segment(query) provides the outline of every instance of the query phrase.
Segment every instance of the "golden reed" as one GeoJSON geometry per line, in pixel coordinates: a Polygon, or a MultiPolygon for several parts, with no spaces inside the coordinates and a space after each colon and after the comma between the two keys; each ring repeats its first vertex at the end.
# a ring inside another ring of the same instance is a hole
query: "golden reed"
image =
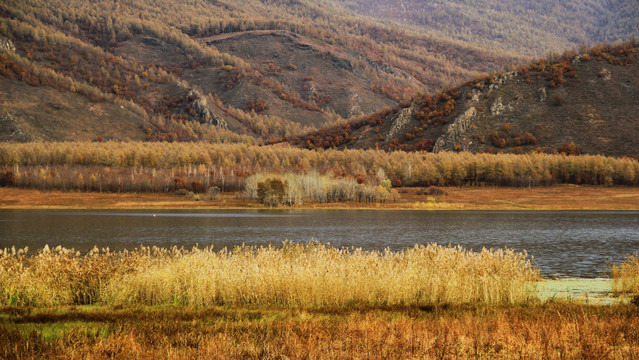
{"type": "Polygon", "coordinates": [[[511,250],[486,250],[474,252],[457,247],[432,244],[420,245],[401,251],[365,251],[353,248],[341,249],[315,242],[296,244],[285,242],[282,246],[254,247],[244,246],[216,251],[211,248],[169,249],[143,247],[132,251],[114,252],[96,249],[84,254],[60,247],[51,250],[47,247],[30,256],[27,250],[6,249],[0,253],[0,287],[4,305],[23,305],[46,306],[72,304],[130,304],[241,305],[245,304],[290,306],[413,305],[463,304],[472,303],[497,304],[526,302],[535,297],[535,281],[540,276],[525,253],[516,253],[511,250]]]}

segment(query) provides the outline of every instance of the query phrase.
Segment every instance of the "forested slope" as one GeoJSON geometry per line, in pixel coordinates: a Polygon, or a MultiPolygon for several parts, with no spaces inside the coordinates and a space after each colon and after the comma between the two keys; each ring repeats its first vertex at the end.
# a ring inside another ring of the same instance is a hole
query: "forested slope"
{"type": "Polygon", "coordinates": [[[438,3],[367,3],[367,12],[362,11],[363,2],[284,0],[151,1],[9,0],[0,3],[0,85],[6,94],[30,94],[22,100],[14,96],[0,104],[0,140],[138,139],[180,141],[255,142],[299,135],[371,114],[413,98],[419,92],[428,94],[511,64],[523,64],[532,56],[552,49],[602,39],[628,37],[636,32],[631,4],[616,2],[598,8],[589,2],[555,6],[549,14],[544,6],[522,5],[506,11],[491,4],[461,5],[454,2],[438,3]],[[590,17],[604,12],[611,19],[607,25],[593,22],[590,17]],[[556,24],[561,17],[565,19],[553,33],[534,30],[556,24]],[[426,13],[435,17],[427,22],[409,17],[426,13]],[[574,20],[575,15],[584,17],[584,25],[574,20]],[[574,34],[574,40],[560,40],[567,34],[574,34]],[[610,21],[624,25],[611,30],[610,21]],[[610,35],[595,36],[596,30],[610,35]],[[35,96],[40,102],[29,100],[35,96]]]}
{"type": "Polygon", "coordinates": [[[67,115],[42,107],[5,102],[1,109],[4,140],[37,139],[144,138],[150,140],[184,140],[251,141],[233,134],[243,134],[266,139],[301,133],[355,116],[373,112],[414,95],[417,91],[432,90],[505,64],[519,57],[440,39],[358,18],[345,11],[334,11],[328,4],[311,2],[268,2],[196,1],[185,3],[175,1],[97,2],[28,0],[3,2],[0,6],[0,41],[5,44],[0,52],[0,80],[3,89],[13,93],[27,92],[36,87],[54,88],[58,94],[40,90],[43,102],[72,107],[78,94],[93,104],[118,103],[118,108],[127,110],[124,116],[105,108],[102,114],[82,117],[88,131],[81,135],[47,130],[38,125],[44,118],[53,119],[63,128],[78,127],[67,115]],[[100,131],[108,117],[135,124],[119,132],[100,131]]]}
{"type": "Polygon", "coordinates": [[[597,1],[593,0],[543,1],[519,0],[505,2],[492,0],[471,1],[463,0],[438,0],[425,2],[418,0],[341,0],[342,4],[358,13],[375,19],[395,21],[401,23],[413,25],[425,32],[466,42],[484,44],[492,47],[538,57],[544,56],[551,51],[560,52],[581,45],[593,45],[598,42],[612,42],[625,40],[634,35],[639,35],[639,8],[636,1],[627,0],[597,1]]]}

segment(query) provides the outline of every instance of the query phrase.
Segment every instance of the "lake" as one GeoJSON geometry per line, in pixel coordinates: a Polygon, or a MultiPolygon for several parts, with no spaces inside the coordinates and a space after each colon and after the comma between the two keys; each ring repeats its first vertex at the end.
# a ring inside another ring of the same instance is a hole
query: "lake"
{"type": "Polygon", "coordinates": [[[591,278],[607,276],[611,264],[622,261],[626,255],[639,251],[639,211],[581,211],[569,212],[487,211],[388,211],[366,210],[216,210],[74,211],[32,211],[0,210],[0,248],[29,246],[31,254],[45,245],[54,246],[60,245],[85,252],[95,245],[113,250],[133,249],[141,245],[168,247],[176,245],[189,248],[197,244],[220,249],[242,244],[253,245],[281,244],[282,241],[303,242],[314,240],[328,242],[337,247],[360,247],[366,250],[389,248],[396,251],[420,244],[432,243],[460,245],[468,249],[497,248],[509,248],[519,251],[527,250],[544,276],[591,278]]]}

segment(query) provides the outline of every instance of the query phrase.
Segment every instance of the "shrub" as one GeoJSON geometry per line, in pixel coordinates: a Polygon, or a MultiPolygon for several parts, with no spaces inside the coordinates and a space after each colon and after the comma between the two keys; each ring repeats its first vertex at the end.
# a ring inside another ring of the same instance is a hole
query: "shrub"
{"type": "Polygon", "coordinates": [[[388,191],[390,191],[392,184],[390,179],[386,179],[381,182],[380,187],[388,191]]]}
{"type": "Polygon", "coordinates": [[[209,200],[216,200],[221,191],[219,187],[217,186],[211,186],[207,191],[208,196],[209,200]]]}
{"type": "Polygon", "coordinates": [[[13,186],[15,183],[15,173],[9,170],[5,170],[7,171],[0,172],[0,186],[4,187],[9,186],[13,186]]]}
{"type": "Polygon", "coordinates": [[[185,196],[190,193],[189,192],[187,189],[182,188],[175,191],[175,195],[180,196],[185,196]]]}
{"type": "Polygon", "coordinates": [[[428,187],[424,193],[427,195],[446,195],[447,193],[442,189],[438,187],[432,186],[428,187]]]}
{"type": "Polygon", "coordinates": [[[245,112],[249,112],[253,111],[257,114],[261,114],[268,110],[269,109],[269,105],[263,101],[264,100],[257,98],[259,99],[249,101],[245,108],[244,109],[245,112]]]}
{"type": "Polygon", "coordinates": [[[559,148],[559,152],[563,154],[574,156],[575,155],[579,155],[583,152],[582,151],[579,145],[578,147],[574,142],[569,142],[571,143],[566,143],[559,148]]]}
{"type": "Polygon", "coordinates": [[[283,203],[288,188],[288,184],[284,182],[278,178],[268,179],[257,184],[257,196],[259,201],[264,204],[273,207],[275,207],[283,203]]]}
{"type": "Polygon", "coordinates": [[[560,106],[564,104],[564,100],[562,96],[558,95],[555,95],[552,102],[554,106],[560,106]]]}

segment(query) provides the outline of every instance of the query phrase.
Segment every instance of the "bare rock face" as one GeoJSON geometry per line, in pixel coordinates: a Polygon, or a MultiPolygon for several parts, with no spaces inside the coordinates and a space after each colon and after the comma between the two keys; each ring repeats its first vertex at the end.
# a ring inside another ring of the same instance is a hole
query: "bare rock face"
{"type": "Polygon", "coordinates": [[[479,103],[480,99],[481,92],[477,90],[473,90],[471,94],[471,100],[476,103],[479,103]]]}
{"type": "Polygon", "coordinates": [[[497,89],[507,81],[511,80],[518,76],[516,72],[507,72],[501,75],[497,75],[493,77],[490,85],[489,86],[489,91],[491,91],[497,89]]]}
{"type": "Polygon", "coordinates": [[[227,128],[227,123],[224,119],[217,115],[212,112],[209,106],[207,99],[202,94],[199,90],[195,89],[191,89],[188,93],[187,100],[192,108],[195,112],[195,117],[200,119],[200,122],[219,127],[227,128]]]}
{"type": "Polygon", "coordinates": [[[493,116],[497,116],[500,115],[506,111],[508,111],[512,110],[512,106],[503,104],[501,97],[498,97],[493,104],[490,109],[493,116]]]}
{"type": "Polygon", "coordinates": [[[15,52],[15,47],[11,40],[7,39],[3,37],[0,37],[0,51],[8,51],[15,52]]]}
{"type": "Polygon", "coordinates": [[[545,101],[548,96],[545,87],[541,87],[538,89],[539,97],[539,101],[541,102],[545,101]]]}
{"type": "Polygon", "coordinates": [[[572,64],[577,64],[581,62],[584,58],[585,57],[581,54],[580,54],[576,56],[575,57],[572,61],[572,64]]]}
{"type": "Polygon", "coordinates": [[[438,138],[433,149],[434,152],[459,150],[468,151],[472,142],[471,138],[466,134],[468,129],[469,129],[477,115],[477,109],[474,107],[470,107],[465,113],[456,118],[454,122],[447,128],[447,132],[438,138]],[[459,147],[456,149],[456,144],[459,147]]]}
{"type": "Polygon", "coordinates": [[[600,77],[605,81],[610,81],[612,78],[611,71],[606,68],[602,68],[598,75],[600,77]]]}
{"type": "MultiPolygon", "coordinates": [[[[350,106],[349,113],[349,117],[352,117],[361,116],[365,115],[360,106],[361,102],[362,102],[361,98],[357,92],[352,92],[349,99],[350,106]]],[[[314,85],[312,85],[311,89],[314,89],[314,85]]]]}
{"type": "Polygon", "coordinates": [[[400,112],[398,114],[392,121],[391,129],[389,130],[388,135],[389,138],[392,138],[400,132],[412,119],[414,111],[415,110],[411,107],[404,109],[400,112]]]}

